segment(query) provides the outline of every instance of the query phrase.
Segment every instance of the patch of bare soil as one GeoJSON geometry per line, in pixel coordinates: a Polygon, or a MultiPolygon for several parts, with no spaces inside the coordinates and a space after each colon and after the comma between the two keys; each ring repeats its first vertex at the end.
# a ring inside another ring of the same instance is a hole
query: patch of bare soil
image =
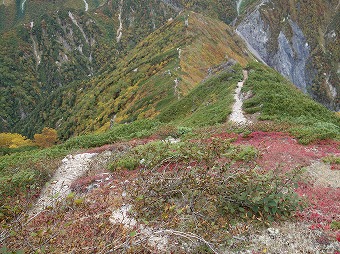
{"type": "Polygon", "coordinates": [[[332,170],[330,164],[328,164],[318,161],[316,161],[306,168],[308,173],[310,174],[314,183],[314,185],[323,187],[340,188],[340,171],[338,170],[332,170]]]}
{"type": "Polygon", "coordinates": [[[287,222],[276,226],[265,229],[256,233],[250,237],[252,242],[251,247],[254,253],[284,253],[288,254],[295,253],[336,253],[336,251],[340,249],[340,243],[336,241],[328,234],[321,230],[311,230],[306,223],[296,222],[287,222]]]}

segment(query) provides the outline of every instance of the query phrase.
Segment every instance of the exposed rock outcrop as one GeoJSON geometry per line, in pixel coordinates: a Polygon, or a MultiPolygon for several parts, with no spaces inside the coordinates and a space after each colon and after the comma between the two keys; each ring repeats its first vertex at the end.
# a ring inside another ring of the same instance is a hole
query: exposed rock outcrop
{"type": "Polygon", "coordinates": [[[242,21],[237,27],[237,31],[246,42],[250,45],[255,56],[256,56],[262,61],[274,68],[290,80],[303,91],[307,92],[308,88],[311,84],[312,80],[311,72],[307,68],[308,61],[310,61],[310,48],[303,33],[297,24],[288,17],[288,21],[292,31],[292,36],[290,41],[282,30],[279,34],[277,41],[277,49],[274,51],[270,50],[272,46],[269,41],[272,34],[269,25],[266,25],[260,13],[260,8],[257,8],[242,21]]]}
{"type": "Polygon", "coordinates": [[[235,21],[236,25],[236,31],[247,44],[248,48],[254,55],[257,59],[274,68],[296,85],[299,89],[308,94],[314,99],[332,110],[340,111],[339,95],[340,91],[339,75],[338,68],[339,64],[337,34],[340,26],[336,25],[338,18],[338,6],[334,6],[334,2],[319,0],[312,5],[305,3],[288,2],[281,0],[272,1],[266,0],[258,1],[257,6],[252,5],[247,7],[235,21]]]}

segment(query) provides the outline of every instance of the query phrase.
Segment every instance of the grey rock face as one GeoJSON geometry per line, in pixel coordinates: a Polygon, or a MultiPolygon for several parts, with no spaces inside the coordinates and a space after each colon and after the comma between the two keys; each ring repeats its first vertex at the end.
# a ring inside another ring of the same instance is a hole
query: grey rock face
{"type": "Polygon", "coordinates": [[[268,59],[269,65],[277,69],[279,72],[290,80],[305,93],[307,92],[307,86],[311,83],[311,79],[306,75],[306,66],[310,56],[310,49],[306,40],[301,30],[295,22],[289,20],[289,22],[293,32],[292,42],[290,43],[284,33],[280,32],[278,39],[278,50],[275,55],[275,56],[268,59]]]}
{"type": "Polygon", "coordinates": [[[247,18],[237,27],[237,31],[240,35],[246,42],[246,43],[250,45],[252,49],[251,51],[257,51],[253,52],[255,56],[258,55],[261,61],[266,62],[267,58],[268,60],[267,45],[268,39],[270,38],[270,34],[269,27],[265,26],[260,13],[258,9],[247,16],[247,18]]]}
{"type": "Polygon", "coordinates": [[[269,52],[268,48],[270,47],[268,42],[271,35],[270,27],[265,25],[261,17],[260,9],[258,8],[247,16],[240,24],[237,28],[238,32],[243,38],[260,57],[259,60],[263,61],[270,66],[274,68],[290,80],[306,94],[308,87],[312,81],[312,77],[306,73],[310,73],[306,69],[307,64],[310,59],[310,48],[303,33],[297,24],[288,18],[289,25],[291,26],[293,34],[290,42],[282,30],[277,39],[278,46],[276,52],[269,52]]]}

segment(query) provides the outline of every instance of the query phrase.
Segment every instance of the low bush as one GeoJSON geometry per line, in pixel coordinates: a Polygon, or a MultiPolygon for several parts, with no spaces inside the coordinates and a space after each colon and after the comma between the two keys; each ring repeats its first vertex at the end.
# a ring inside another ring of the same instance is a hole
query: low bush
{"type": "Polygon", "coordinates": [[[127,169],[132,170],[138,167],[151,169],[166,162],[167,164],[176,163],[192,163],[200,165],[205,168],[211,168],[217,165],[232,161],[250,161],[258,156],[258,151],[254,148],[250,146],[235,146],[231,144],[232,139],[223,139],[213,138],[204,142],[197,142],[189,140],[177,143],[172,143],[165,141],[157,141],[135,147],[128,152],[124,154],[119,158],[115,160],[109,165],[109,169],[113,171],[123,169],[127,169]]]}
{"type": "Polygon", "coordinates": [[[296,183],[299,178],[298,172],[283,173],[276,170],[265,173],[255,168],[248,168],[232,170],[229,164],[214,167],[208,170],[198,166],[192,167],[188,164],[179,164],[175,170],[159,171],[144,170],[135,184],[128,190],[129,196],[129,203],[133,204],[133,212],[140,221],[156,227],[160,225],[165,228],[193,233],[213,243],[223,243],[227,244],[231,237],[229,232],[235,223],[242,221],[255,221],[267,224],[274,220],[283,220],[292,216],[301,206],[301,200],[295,192],[296,183]]]}
{"type": "Polygon", "coordinates": [[[251,90],[253,96],[244,102],[244,109],[246,113],[251,113],[260,112],[259,120],[268,120],[280,123],[287,123],[291,125],[290,132],[298,138],[301,143],[307,144],[316,140],[340,138],[340,117],[333,112],[329,111],[326,107],[316,102],[296,88],[296,87],[275,71],[258,63],[253,62],[248,65],[249,72],[249,76],[243,88],[243,92],[251,90]]]}
{"type": "Polygon", "coordinates": [[[62,146],[68,149],[88,148],[93,147],[101,146],[101,145],[113,143],[117,141],[128,140],[134,138],[141,138],[149,136],[155,132],[160,125],[160,123],[156,121],[150,120],[140,120],[131,123],[125,124],[118,124],[113,126],[113,128],[106,132],[98,134],[90,134],[72,138],[66,141],[62,146]]]}
{"type": "Polygon", "coordinates": [[[326,122],[317,122],[309,126],[306,126],[294,127],[290,129],[290,132],[299,139],[299,142],[303,144],[308,144],[314,141],[319,140],[334,139],[340,137],[340,127],[334,124],[326,122]]]}
{"type": "Polygon", "coordinates": [[[323,160],[325,163],[336,164],[340,164],[340,157],[338,156],[327,156],[323,158],[323,160]]]}

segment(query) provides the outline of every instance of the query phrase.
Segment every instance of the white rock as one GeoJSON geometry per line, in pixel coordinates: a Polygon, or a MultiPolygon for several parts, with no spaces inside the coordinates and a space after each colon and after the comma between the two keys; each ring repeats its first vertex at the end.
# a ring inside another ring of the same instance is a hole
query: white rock
{"type": "Polygon", "coordinates": [[[128,213],[130,210],[132,206],[130,205],[124,205],[119,209],[114,211],[110,217],[109,220],[112,224],[116,224],[120,223],[124,225],[124,227],[128,228],[132,228],[136,226],[137,222],[136,220],[128,215],[128,213]]]}
{"type": "Polygon", "coordinates": [[[274,236],[278,235],[279,234],[279,230],[275,228],[268,228],[267,230],[269,234],[269,235],[274,236]]]}

